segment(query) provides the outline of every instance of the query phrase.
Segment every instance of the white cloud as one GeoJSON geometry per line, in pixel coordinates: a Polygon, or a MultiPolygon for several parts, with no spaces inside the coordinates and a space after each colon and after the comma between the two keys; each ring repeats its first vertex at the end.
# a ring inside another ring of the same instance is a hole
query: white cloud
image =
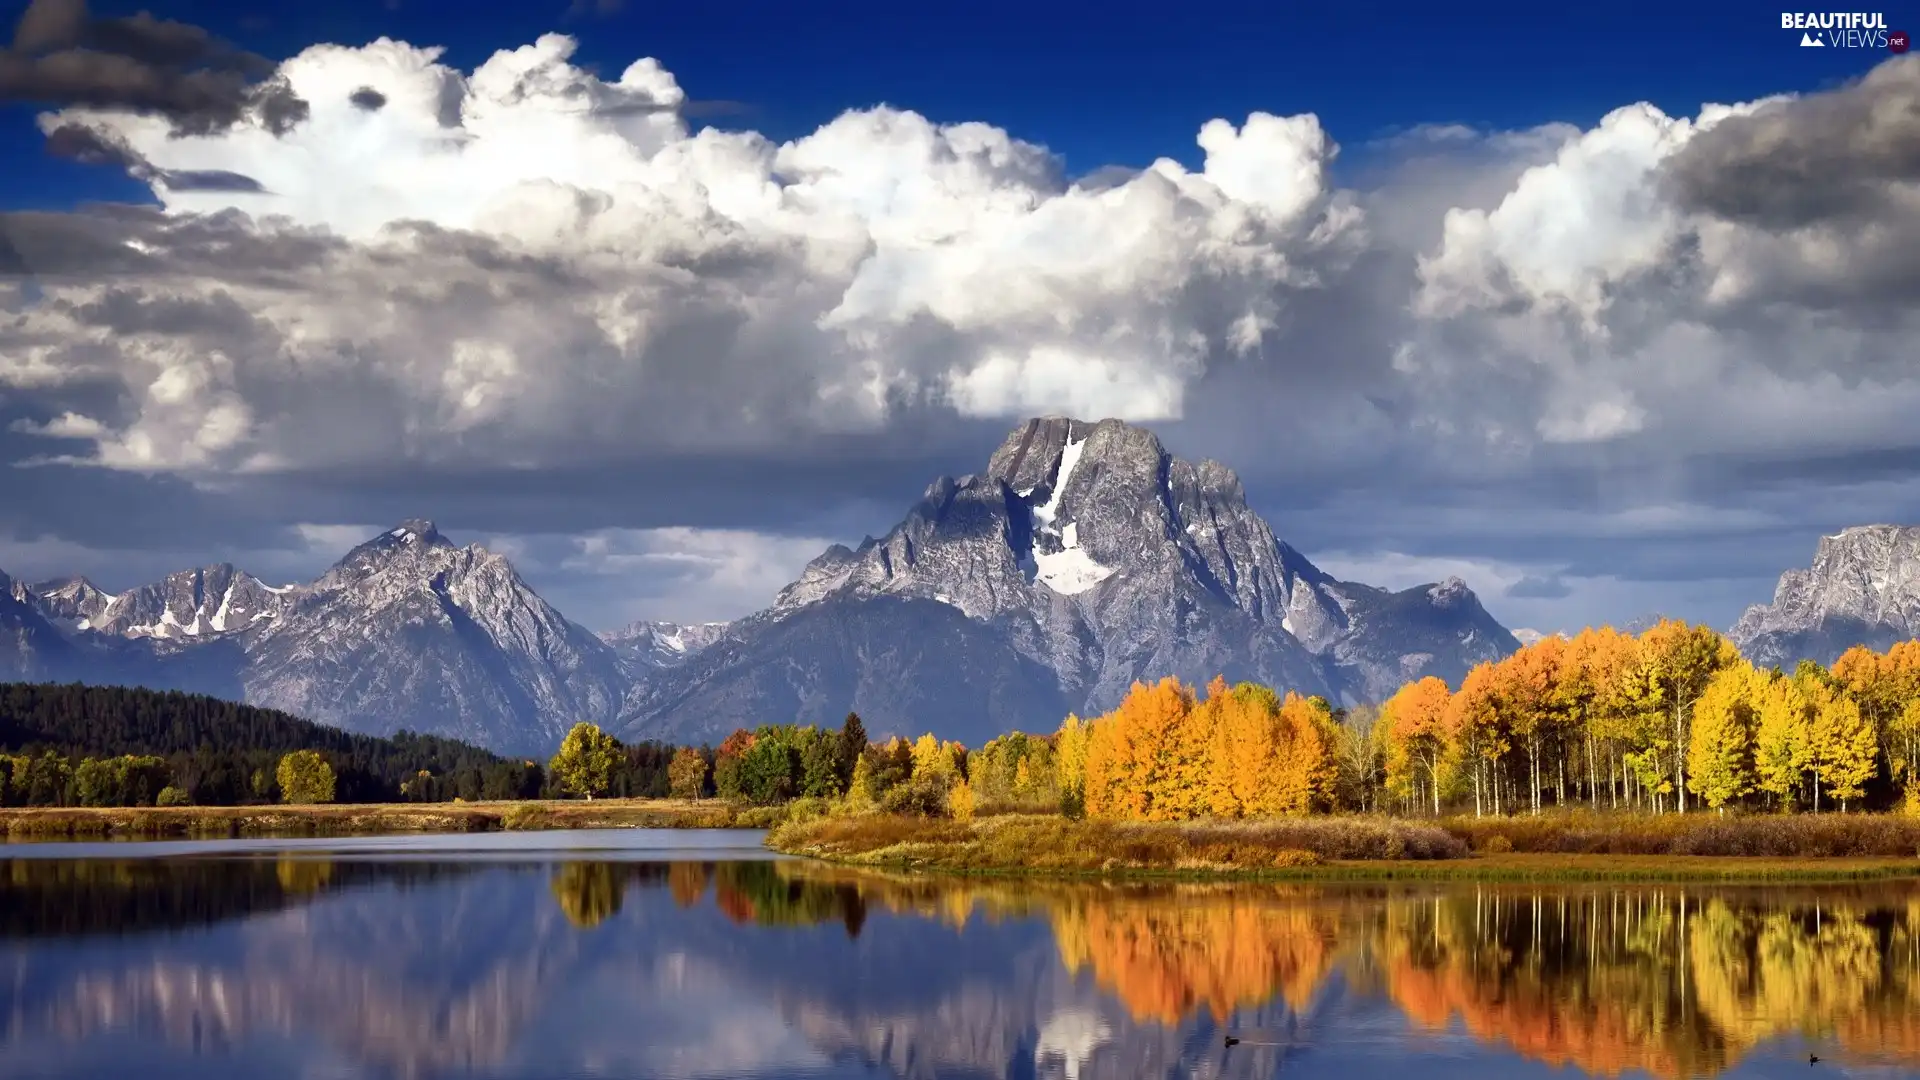
{"type": "Polygon", "coordinates": [[[779,146],[751,132],[690,131],[673,110],[685,97],[669,72],[644,59],[608,83],[571,64],[572,39],[554,35],[494,56],[467,77],[439,63],[439,52],[383,39],[360,49],[318,45],[285,62],[280,73],[312,109],[310,119],[280,138],[256,126],[179,138],[158,118],[73,110],[42,118],[46,129],[78,124],[131,147],[163,174],[219,170],[255,178],[267,194],[154,188],[174,215],[245,211],[260,242],[315,244],[316,258],[268,279],[241,264],[158,281],[119,276],[110,287],[149,303],[239,307],[247,325],[102,334],[86,314],[109,298],[105,282],[64,283],[25,319],[37,338],[99,345],[73,372],[119,379],[134,404],[126,418],[96,417],[95,461],[108,466],[202,474],[457,455],[529,463],[621,456],[719,429],[774,442],[793,433],[871,431],[904,404],[948,404],[963,414],[1008,419],[1039,411],[1087,410],[1142,420],[1180,415],[1183,390],[1221,358],[1253,355],[1295,302],[1350,260],[1364,234],[1363,214],[1327,188],[1324,166],[1335,150],[1315,118],[1253,114],[1241,127],[1213,120],[1199,132],[1207,163],[1197,173],[1165,160],[1120,186],[1097,191],[1068,186],[1053,155],[985,123],[942,125],[887,107],[844,114],[806,137],[779,146]],[[345,385],[385,398],[378,409],[339,416],[345,385]],[[349,100],[363,86],[387,98],[371,112],[349,100]]]}

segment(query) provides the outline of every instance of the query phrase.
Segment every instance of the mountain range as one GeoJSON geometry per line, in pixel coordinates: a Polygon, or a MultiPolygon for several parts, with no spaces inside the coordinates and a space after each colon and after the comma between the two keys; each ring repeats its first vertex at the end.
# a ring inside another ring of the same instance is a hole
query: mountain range
{"type": "MultiPolygon", "coordinates": [[[[377,735],[405,729],[449,735],[510,753],[545,754],[572,723],[586,719],[629,739],[716,742],[736,727],[781,721],[832,724],[855,709],[875,734],[932,732],[974,744],[1007,730],[1050,731],[1066,713],[1109,710],[1137,679],[1252,680],[1349,703],[1381,700],[1406,680],[1432,674],[1456,683],[1470,667],[1519,647],[1459,578],[1399,591],[1339,580],[1317,568],[1248,507],[1239,477],[1219,462],[1176,459],[1144,427],[1055,417],[1032,420],[1011,432],[978,474],[938,478],[885,536],[828,548],[760,612],[732,623],[639,623],[597,636],[544,602],[500,554],[451,542],[429,521],[413,519],[364,542],[311,583],[273,586],[226,563],[187,570],[115,595],[79,577],[28,584],[0,575],[0,678],[125,683],[212,693],[377,735]]],[[[1920,610],[1920,530],[1872,525],[1825,539],[1811,569],[1786,574],[1773,604],[1751,608],[1732,632],[1736,643],[1763,663],[1832,656],[1849,644],[1912,637],[1920,610]]]]}

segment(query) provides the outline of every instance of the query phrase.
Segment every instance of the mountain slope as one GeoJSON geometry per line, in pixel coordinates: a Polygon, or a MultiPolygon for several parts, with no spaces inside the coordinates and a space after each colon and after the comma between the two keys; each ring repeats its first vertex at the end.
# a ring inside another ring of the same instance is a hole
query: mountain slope
{"type": "Polygon", "coordinates": [[[1783,572],[1772,603],[1750,606],[1728,634],[1745,656],[1757,664],[1790,667],[1803,658],[1829,664],[1853,644],[1883,649],[1895,642],[1920,636],[1920,528],[1889,525],[1854,526],[1819,541],[1811,567],[1783,572]]]}
{"type": "Polygon", "coordinates": [[[544,755],[576,720],[610,723],[630,683],[615,650],[544,603],[503,558],[476,545],[457,548],[428,521],[410,521],[357,547],[313,584],[275,589],[226,564],[185,571],[115,596],[79,578],[30,587],[9,583],[0,604],[0,676],[18,679],[64,679],[202,692],[293,713],[355,732],[382,735],[405,729],[460,738],[504,752],[544,755]]]}
{"type": "Polygon", "coordinates": [[[1518,645],[1458,580],[1397,593],[1335,580],[1283,543],[1248,505],[1238,477],[1222,464],[1173,459],[1150,432],[1118,421],[1032,420],[1009,435],[981,475],[938,479],[886,537],[827,549],[761,614],[732,626],[726,643],[654,678],[630,699],[622,717],[625,731],[712,739],[752,717],[779,717],[787,700],[843,700],[847,688],[913,684],[912,692],[860,710],[872,731],[933,730],[945,736],[1055,725],[1064,708],[1097,712],[1115,705],[1134,681],[1172,675],[1199,683],[1218,673],[1347,700],[1379,699],[1408,677],[1431,673],[1457,681],[1473,663],[1503,655],[1518,645]],[[866,630],[837,633],[831,624],[857,619],[883,623],[895,634],[963,644],[967,662],[948,667],[864,646],[866,630]],[[979,679],[995,671],[986,714],[955,715],[943,702],[980,701],[979,679]],[[1053,686],[1018,697],[1036,667],[1048,672],[1053,686]],[[703,701],[699,689],[727,687],[724,707],[703,701]],[[781,672],[777,689],[759,669],[781,672]],[[870,609],[880,599],[914,603],[870,609]]]}
{"type": "Polygon", "coordinates": [[[267,622],[246,645],[245,700],[358,731],[385,732],[400,726],[461,738],[505,752],[545,753],[575,721],[610,722],[626,686],[616,654],[603,641],[566,619],[533,592],[504,558],[476,545],[455,547],[428,521],[410,521],[355,548],[316,582],[293,592],[279,616],[267,622]]]}

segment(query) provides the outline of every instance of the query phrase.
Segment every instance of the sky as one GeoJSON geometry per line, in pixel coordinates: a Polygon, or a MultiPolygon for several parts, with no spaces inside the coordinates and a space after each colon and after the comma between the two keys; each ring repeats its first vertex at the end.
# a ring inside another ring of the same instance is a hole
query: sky
{"type": "MultiPolygon", "coordinates": [[[[594,0],[487,7],[395,0],[288,7],[196,1],[135,7],[40,0],[0,11],[0,252],[0,571],[28,580],[78,572],[113,590],[221,559],[277,582],[310,578],[364,537],[413,516],[508,554],[542,594],[583,625],[734,618],[760,608],[824,546],[886,531],[936,476],[969,474],[1028,415],[1114,416],[1152,427],[1174,454],[1230,464],[1276,533],[1337,576],[1398,588],[1459,574],[1507,626],[1566,630],[1664,612],[1725,627],[1840,527],[1920,520],[1920,352],[1920,57],[1896,54],[1877,29],[1818,49],[1754,6],[1337,5],[1299,13],[1266,4],[652,5],[594,0]]],[[[1896,35],[1918,11],[1880,18],[1896,35]]]]}

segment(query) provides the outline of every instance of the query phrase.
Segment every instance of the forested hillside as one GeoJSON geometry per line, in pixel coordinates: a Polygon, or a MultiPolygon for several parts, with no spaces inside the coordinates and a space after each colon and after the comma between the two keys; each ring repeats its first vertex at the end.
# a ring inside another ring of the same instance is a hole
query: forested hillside
{"type": "Polygon", "coordinates": [[[45,805],[84,801],[74,789],[74,775],[88,760],[132,762],[134,774],[163,775],[155,789],[172,786],[200,805],[221,805],[274,800],[277,763],[291,750],[313,750],[327,758],[337,778],[336,801],[349,802],[527,797],[539,794],[544,778],[539,764],[510,759],[446,738],[401,733],[386,739],[354,734],[278,712],[197,695],[134,688],[0,683],[0,764],[11,780],[0,787],[0,803],[45,805]]]}

